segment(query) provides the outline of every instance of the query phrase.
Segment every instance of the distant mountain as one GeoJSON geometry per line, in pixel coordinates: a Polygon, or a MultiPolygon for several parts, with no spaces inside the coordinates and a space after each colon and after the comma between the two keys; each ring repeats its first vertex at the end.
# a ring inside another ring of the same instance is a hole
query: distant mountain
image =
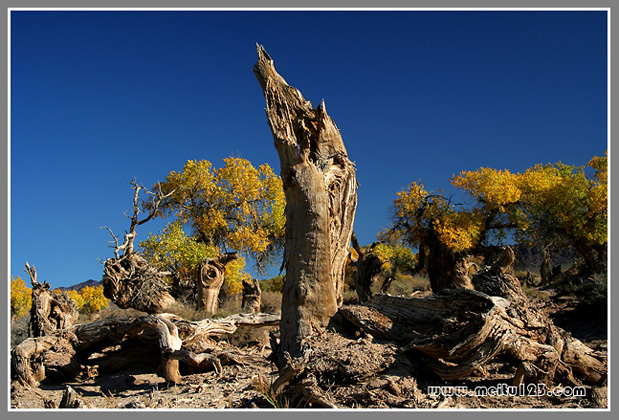
{"type": "Polygon", "coordinates": [[[63,291],[72,291],[70,290],[81,291],[83,288],[88,287],[93,287],[95,288],[101,286],[101,283],[102,282],[90,279],[89,280],[67,287],[59,287],[56,289],[63,291]]]}

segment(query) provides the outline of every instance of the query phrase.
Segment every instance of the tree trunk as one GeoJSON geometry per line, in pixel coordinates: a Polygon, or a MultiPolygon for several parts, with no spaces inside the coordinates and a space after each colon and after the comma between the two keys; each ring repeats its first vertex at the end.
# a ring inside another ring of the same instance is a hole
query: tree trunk
{"type": "Polygon", "coordinates": [[[41,283],[37,281],[37,275],[36,268],[26,263],[26,267],[25,271],[29,274],[32,286],[32,298],[31,317],[29,325],[29,332],[31,337],[38,337],[52,335],[56,330],[70,327],[78,318],[79,314],[76,303],[64,292],[52,295],[50,290],[50,286],[47,282],[41,283]]]}
{"type": "Polygon", "coordinates": [[[261,291],[259,283],[257,279],[252,279],[250,280],[243,280],[242,308],[243,312],[248,313],[256,313],[260,312],[261,300],[261,291]]]}
{"type": "Polygon", "coordinates": [[[254,72],[262,88],[267,104],[266,113],[280,161],[281,173],[287,204],[286,217],[285,259],[286,277],[282,292],[281,345],[279,351],[279,361],[283,363],[284,351],[295,357],[301,353],[301,342],[316,330],[324,329],[343,300],[344,272],[357,201],[357,182],[353,163],[349,160],[338,128],[326,112],[324,101],[315,109],[306,101],[298,90],[292,87],[276,72],[272,60],[262,46],[258,46],[258,60],[254,68],[254,72]]]}
{"type": "Polygon", "coordinates": [[[540,286],[544,286],[549,285],[552,273],[552,269],[550,261],[550,254],[549,250],[545,247],[543,247],[542,252],[542,262],[540,268],[540,278],[541,276],[540,286]]]}
{"type": "Polygon", "coordinates": [[[212,315],[217,311],[219,306],[218,299],[219,293],[225,278],[225,265],[237,258],[237,253],[226,253],[214,258],[208,258],[203,260],[200,265],[197,287],[198,303],[198,309],[206,311],[207,315],[212,315]]]}
{"type": "MultiPolygon", "coordinates": [[[[355,282],[355,288],[360,302],[362,303],[368,301],[372,296],[371,285],[382,271],[382,261],[375,255],[364,251],[360,246],[357,240],[356,236],[353,231],[352,240],[352,245],[358,255],[358,259],[355,263],[357,270],[355,282]]],[[[370,250],[380,242],[376,242],[369,246],[369,250],[370,250]]],[[[383,286],[388,287],[384,283],[383,286]]]]}
{"type": "Polygon", "coordinates": [[[432,234],[426,245],[428,254],[427,271],[433,294],[442,294],[446,289],[467,288],[472,289],[470,277],[468,275],[468,267],[467,256],[455,252],[448,247],[432,234]]]}

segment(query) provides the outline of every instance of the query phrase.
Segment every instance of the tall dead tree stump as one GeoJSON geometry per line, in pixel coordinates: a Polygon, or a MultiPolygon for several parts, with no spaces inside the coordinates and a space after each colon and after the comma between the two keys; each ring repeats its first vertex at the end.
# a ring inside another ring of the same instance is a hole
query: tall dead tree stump
{"type": "Polygon", "coordinates": [[[273,61],[262,46],[258,46],[258,60],[253,69],[266,99],[266,113],[280,161],[281,173],[286,200],[286,231],[284,260],[286,271],[286,278],[282,292],[281,336],[278,357],[280,364],[284,363],[283,355],[286,351],[295,358],[301,353],[301,343],[316,331],[324,329],[342,302],[345,266],[357,202],[357,183],[354,165],[349,159],[338,128],[327,114],[324,100],[315,110],[296,88],[289,85],[275,69],[273,61]]]}

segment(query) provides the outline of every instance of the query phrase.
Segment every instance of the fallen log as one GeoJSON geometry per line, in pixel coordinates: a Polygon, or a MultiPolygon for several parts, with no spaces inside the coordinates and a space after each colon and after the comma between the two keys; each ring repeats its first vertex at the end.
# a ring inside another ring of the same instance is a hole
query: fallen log
{"type": "MultiPolygon", "coordinates": [[[[72,359],[75,354],[74,343],[70,334],[61,334],[62,330],[51,335],[29,338],[25,340],[13,349],[11,353],[11,365],[14,377],[20,384],[26,387],[36,387],[46,376],[45,355],[51,355],[63,353],[72,359]]],[[[47,361],[49,362],[52,358],[48,356],[47,361]]],[[[57,369],[60,367],[55,363],[57,369]]]]}
{"type": "MultiPolygon", "coordinates": [[[[364,331],[378,338],[399,343],[401,352],[414,352],[428,368],[443,379],[457,379],[465,377],[483,366],[494,357],[505,353],[516,360],[518,369],[513,382],[519,384],[525,381],[549,384],[555,380],[564,385],[603,384],[607,377],[607,366],[604,358],[553,324],[551,320],[531,304],[514,276],[506,272],[504,265],[494,264],[474,276],[472,280],[476,290],[463,289],[447,290],[441,295],[419,298],[406,298],[378,295],[364,305],[342,306],[339,311],[342,316],[364,331]]],[[[508,257],[500,259],[508,265],[514,260],[508,257]]]]}
{"type": "Polygon", "coordinates": [[[14,348],[11,353],[12,375],[25,387],[35,387],[45,379],[72,379],[93,365],[100,366],[102,371],[140,364],[149,365],[148,359],[155,354],[160,354],[160,371],[169,382],[178,383],[182,380],[177,362],[182,361],[197,370],[216,369],[223,364],[242,363],[243,357],[229,352],[220,351],[211,354],[216,344],[215,337],[233,334],[239,325],[254,326],[278,325],[280,315],[268,314],[240,314],[216,320],[208,319],[197,321],[189,321],[172,314],[160,314],[128,318],[108,318],[90,323],[74,325],[67,329],[54,331],[52,335],[27,339],[14,348]],[[141,352],[134,349],[141,348],[141,352]]]}

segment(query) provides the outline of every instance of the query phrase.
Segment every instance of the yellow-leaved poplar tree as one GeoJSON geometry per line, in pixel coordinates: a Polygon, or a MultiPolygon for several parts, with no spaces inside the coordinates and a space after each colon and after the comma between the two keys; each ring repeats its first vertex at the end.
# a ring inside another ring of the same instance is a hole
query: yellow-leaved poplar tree
{"type": "MultiPolygon", "coordinates": [[[[232,157],[224,159],[222,168],[216,168],[207,160],[189,160],[180,171],[172,171],[158,187],[165,193],[172,193],[161,203],[159,216],[173,217],[176,224],[170,224],[160,236],[154,235],[141,245],[150,259],[169,268],[177,278],[187,279],[198,275],[197,266],[203,258],[214,258],[230,251],[253,257],[259,270],[265,269],[274,259],[283,246],[285,223],[285,199],[281,179],[275,174],[270,166],[265,164],[255,167],[246,159],[232,157]],[[189,230],[189,236],[183,232],[185,227],[189,230]]],[[[243,278],[248,277],[244,270],[246,260],[242,257],[226,264],[225,281],[227,293],[233,293],[241,290],[243,278]]]]}
{"type": "Polygon", "coordinates": [[[12,321],[25,315],[29,312],[32,306],[32,290],[26,285],[25,281],[18,276],[11,277],[10,290],[11,298],[10,302],[11,316],[11,321],[12,321]]]}

